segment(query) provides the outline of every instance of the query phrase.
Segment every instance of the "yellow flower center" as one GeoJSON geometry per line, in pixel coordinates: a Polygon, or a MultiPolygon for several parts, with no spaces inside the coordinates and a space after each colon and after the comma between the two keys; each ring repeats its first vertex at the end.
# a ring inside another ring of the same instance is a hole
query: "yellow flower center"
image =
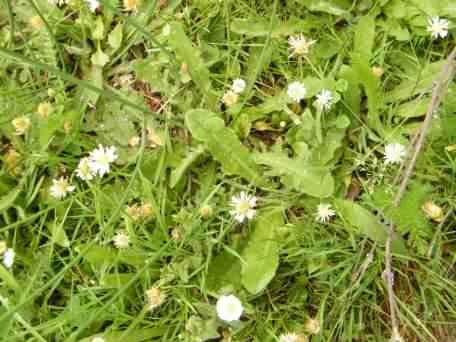
{"type": "Polygon", "coordinates": [[[244,200],[239,203],[238,210],[240,213],[245,214],[251,209],[250,203],[248,201],[244,200]]]}

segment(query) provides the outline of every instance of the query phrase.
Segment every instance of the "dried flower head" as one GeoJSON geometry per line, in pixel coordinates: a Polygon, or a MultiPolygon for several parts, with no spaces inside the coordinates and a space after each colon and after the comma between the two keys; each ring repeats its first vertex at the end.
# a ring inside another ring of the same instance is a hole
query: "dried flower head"
{"type": "Polygon", "coordinates": [[[118,230],[113,238],[113,240],[114,246],[119,249],[124,249],[128,248],[130,243],[130,239],[127,231],[123,230],[118,230]]]}
{"type": "Polygon", "coordinates": [[[35,30],[37,31],[43,28],[44,27],[44,23],[40,16],[36,15],[31,17],[29,22],[31,27],[35,30]]]}
{"type": "Polygon", "coordinates": [[[298,35],[292,36],[289,37],[288,42],[292,51],[290,57],[295,56],[293,55],[303,56],[309,53],[310,48],[314,43],[315,45],[316,40],[307,40],[302,33],[298,35]]]}
{"type": "Polygon", "coordinates": [[[210,217],[212,215],[213,211],[212,207],[208,205],[205,205],[201,207],[199,211],[200,216],[204,219],[206,219],[210,217]]]}
{"type": "Polygon", "coordinates": [[[378,66],[373,66],[371,70],[373,75],[378,78],[380,78],[384,73],[384,69],[378,66]]]}
{"type": "Polygon", "coordinates": [[[309,334],[316,335],[320,332],[321,328],[320,322],[319,320],[310,318],[305,322],[304,327],[305,331],[309,333],[309,334]]]}
{"type": "Polygon", "coordinates": [[[163,304],[165,300],[166,296],[160,288],[156,287],[153,287],[145,291],[146,303],[146,304],[151,311],[163,304]]]}
{"type": "Polygon", "coordinates": [[[441,222],[442,221],[444,216],[442,208],[431,201],[426,201],[422,207],[422,209],[426,216],[433,220],[437,222],[441,222]]]}
{"type": "Polygon", "coordinates": [[[140,143],[140,137],[136,135],[131,137],[130,137],[128,141],[128,145],[132,147],[138,146],[140,143]]]}
{"type": "Polygon", "coordinates": [[[17,135],[21,135],[25,134],[27,130],[31,127],[31,120],[26,116],[22,116],[12,120],[12,125],[14,126],[17,135]]]}
{"type": "Polygon", "coordinates": [[[224,95],[222,99],[222,102],[228,107],[229,107],[237,103],[239,99],[239,95],[234,91],[232,90],[228,90],[224,95]]]}
{"type": "Polygon", "coordinates": [[[37,110],[38,115],[43,119],[47,119],[48,118],[50,113],[52,112],[53,108],[52,104],[48,102],[43,102],[38,105],[37,110]]]}
{"type": "Polygon", "coordinates": [[[6,152],[4,159],[4,162],[6,166],[7,171],[12,175],[15,176],[19,175],[21,171],[20,162],[20,154],[15,150],[11,148],[6,152]]]}
{"type": "Polygon", "coordinates": [[[127,11],[133,11],[137,10],[137,8],[139,4],[139,0],[125,0],[123,1],[124,5],[124,9],[127,11]]]}

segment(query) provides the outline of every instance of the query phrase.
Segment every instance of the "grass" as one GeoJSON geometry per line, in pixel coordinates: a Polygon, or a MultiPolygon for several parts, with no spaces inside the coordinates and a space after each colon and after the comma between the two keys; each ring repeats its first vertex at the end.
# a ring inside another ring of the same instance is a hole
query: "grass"
{"type": "Polygon", "coordinates": [[[407,341],[451,341],[456,338],[456,304],[454,216],[456,185],[455,86],[452,82],[432,126],[412,179],[398,209],[391,206],[399,164],[384,164],[384,147],[392,142],[408,146],[423,120],[434,80],[455,43],[455,15],[450,1],[304,1],[144,1],[128,12],[123,1],[105,0],[94,14],[79,0],[56,6],[45,0],[4,0],[0,6],[0,240],[16,252],[13,267],[0,264],[0,341],[91,341],[100,336],[106,341],[278,341],[282,334],[295,332],[308,341],[387,341],[392,331],[384,273],[384,246],[388,222],[395,222],[397,233],[393,247],[394,288],[402,338],[407,341]],[[108,174],[85,182],[75,175],[79,162],[99,145],[115,146],[118,157],[108,174]],[[255,218],[241,224],[232,217],[230,201],[242,191],[258,198],[255,218]],[[229,323],[217,318],[216,301],[227,293],[240,298],[244,308],[241,320],[229,323]],[[434,40],[426,30],[428,17],[438,15],[449,20],[448,37],[434,40]],[[304,56],[291,55],[287,37],[301,33],[316,42],[304,56]],[[65,176],[76,189],[60,200],[50,196],[52,180],[65,176]],[[335,97],[330,110],[319,114],[314,102],[322,89],[329,89],[335,97]],[[234,79],[244,78],[247,88],[230,104],[223,100],[234,79]],[[303,83],[308,93],[296,104],[287,95],[287,85],[296,80],[303,83]],[[329,202],[337,214],[326,223],[316,221],[317,205],[329,202]],[[129,247],[117,249],[113,242],[121,230],[129,234],[129,247]],[[23,116],[31,121],[24,134],[18,134],[12,120],[23,116]],[[147,292],[151,288],[159,290],[158,305],[151,310],[147,292]],[[438,207],[433,214],[422,210],[430,201],[438,207]]]}

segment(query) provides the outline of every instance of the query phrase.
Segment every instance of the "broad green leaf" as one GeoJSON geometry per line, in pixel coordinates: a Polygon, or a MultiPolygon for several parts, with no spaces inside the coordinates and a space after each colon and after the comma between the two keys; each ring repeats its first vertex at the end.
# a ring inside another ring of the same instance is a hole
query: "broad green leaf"
{"type": "MultiPolygon", "coordinates": [[[[339,199],[336,199],[335,205],[336,205],[338,214],[349,223],[351,227],[355,228],[357,233],[361,234],[380,244],[384,244],[387,238],[388,232],[388,227],[380,222],[376,217],[366,209],[359,205],[351,201],[339,199]]],[[[407,251],[403,240],[401,236],[395,234],[392,244],[393,251],[399,254],[406,255],[407,251]]]]}
{"type": "Polygon", "coordinates": [[[242,270],[241,274],[243,286],[252,294],[256,294],[264,290],[275,275],[277,269],[279,264],[280,240],[277,236],[277,230],[284,225],[281,211],[276,210],[272,212],[261,214],[255,222],[254,229],[250,235],[247,245],[242,254],[243,260],[245,260],[245,264],[242,264],[242,270]]]}
{"type": "Polygon", "coordinates": [[[115,50],[117,50],[121,45],[123,37],[123,25],[120,23],[118,23],[115,28],[111,31],[108,37],[108,42],[111,48],[115,50]]]}
{"type": "Polygon", "coordinates": [[[186,63],[189,72],[199,91],[207,101],[211,109],[216,110],[218,99],[213,90],[210,78],[210,73],[203,60],[201,57],[201,53],[198,49],[194,47],[191,41],[186,35],[182,24],[178,22],[173,22],[170,26],[169,44],[183,62],[186,63]]]}
{"type": "Polygon", "coordinates": [[[102,287],[109,288],[119,288],[123,286],[129,282],[135,275],[135,273],[106,273],[104,274],[103,274],[100,280],[100,284],[102,287]]]}
{"type": "Polygon", "coordinates": [[[0,212],[1,212],[8,209],[8,208],[12,206],[18,196],[22,190],[22,187],[23,181],[8,193],[0,198],[0,212]]]}
{"type": "Polygon", "coordinates": [[[222,288],[226,287],[230,284],[234,289],[238,288],[241,282],[240,276],[241,270],[241,263],[238,257],[226,251],[223,251],[213,259],[209,265],[208,272],[206,280],[206,284],[207,288],[211,291],[218,292],[222,288]]]}
{"type": "Polygon", "coordinates": [[[66,248],[70,246],[70,243],[65,231],[63,227],[63,223],[59,224],[55,222],[49,222],[47,226],[49,230],[51,233],[51,239],[53,243],[55,243],[60,246],[66,248]]]}
{"type": "Polygon", "coordinates": [[[108,63],[109,61],[109,56],[102,51],[101,48],[98,48],[96,52],[91,56],[91,60],[94,65],[102,67],[108,63]]]}
{"type": "Polygon", "coordinates": [[[263,153],[257,155],[256,158],[257,163],[269,166],[273,175],[283,176],[282,182],[298,191],[311,196],[323,198],[331,196],[334,191],[334,180],[328,168],[323,166],[315,166],[310,164],[302,158],[292,159],[283,154],[277,153],[263,153]]]}
{"type": "Polygon", "coordinates": [[[375,33],[375,27],[376,23],[374,18],[371,16],[363,16],[359,21],[355,28],[354,47],[354,53],[362,55],[369,59],[372,55],[374,45],[375,33]]]}
{"type": "Polygon", "coordinates": [[[96,21],[95,26],[92,32],[92,36],[94,40],[101,40],[103,39],[105,34],[105,30],[102,16],[98,16],[96,21]]]}
{"type": "Polygon", "coordinates": [[[257,81],[259,75],[268,67],[271,61],[273,50],[272,44],[266,45],[262,45],[267,43],[263,39],[261,44],[252,46],[249,50],[249,57],[247,63],[247,84],[250,85],[257,81]]]}
{"type": "Polygon", "coordinates": [[[253,184],[260,186],[265,184],[260,171],[258,167],[254,161],[250,152],[240,141],[232,129],[225,127],[224,121],[215,114],[205,110],[200,109],[190,111],[186,113],[186,124],[195,139],[199,140],[205,143],[209,151],[216,161],[221,164],[224,172],[229,175],[237,175],[244,178],[253,184]]]}
{"type": "Polygon", "coordinates": [[[14,289],[19,288],[19,285],[16,280],[12,273],[6,269],[3,265],[0,265],[0,279],[2,279],[7,286],[14,289]]]}
{"type": "MultiPolygon", "coordinates": [[[[103,76],[102,67],[93,64],[85,78],[92,86],[96,87],[101,90],[103,89],[103,76]]],[[[84,101],[93,106],[95,106],[100,96],[100,93],[84,87],[82,90],[82,97],[84,101]]]]}
{"type": "MultiPolygon", "coordinates": [[[[114,263],[117,261],[126,263],[134,266],[138,266],[143,265],[146,259],[145,255],[138,254],[133,251],[120,252],[112,247],[96,245],[92,245],[88,250],[83,256],[84,259],[95,266],[106,264],[114,263]]],[[[76,248],[79,252],[84,249],[86,245],[81,245],[76,248]]]]}
{"type": "Polygon", "coordinates": [[[296,32],[302,32],[303,28],[307,23],[303,19],[293,18],[285,22],[280,22],[274,17],[272,23],[270,18],[258,17],[253,18],[243,19],[234,19],[231,24],[231,30],[236,33],[252,37],[267,36],[271,35],[274,38],[284,36],[288,36],[296,32]]]}
{"type": "Polygon", "coordinates": [[[430,93],[432,90],[432,85],[434,80],[438,77],[445,60],[437,62],[428,64],[423,68],[421,72],[418,70],[413,70],[412,74],[408,75],[408,78],[403,81],[391,91],[386,94],[386,102],[392,102],[401,101],[422,93],[430,93]]]}
{"type": "Polygon", "coordinates": [[[396,111],[396,115],[402,117],[407,118],[411,118],[423,116],[426,114],[427,109],[430,102],[430,98],[428,96],[424,96],[399,105],[396,111]]]}
{"type": "Polygon", "coordinates": [[[350,13],[345,9],[337,5],[336,2],[346,6],[347,1],[341,1],[319,0],[294,0],[297,2],[305,6],[311,11],[328,13],[337,16],[350,16],[350,13]]]}
{"type": "Polygon", "coordinates": [[[190,166],[197,161],[204,154],[205,150],[205,149],[203,145],[199,145],[196,149],[188,153],[188,155],[183,159],[178,167],[171,172],[170,181],[170,187],[173,188],[177,185],[190,166]]]}

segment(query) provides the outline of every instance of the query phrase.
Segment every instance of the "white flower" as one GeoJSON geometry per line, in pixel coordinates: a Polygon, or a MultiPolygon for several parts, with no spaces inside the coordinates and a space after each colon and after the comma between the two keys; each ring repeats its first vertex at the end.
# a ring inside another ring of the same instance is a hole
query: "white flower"
{"type": "Polygon", "coordinates": [[[292,51],[291,57],[292,56],[296,54],[297,55],[302,55],[300,56],[307,54],[309,51],[310,46],[311,46],[317,41],[315,40],[307,40],[302,33],[298,35],[289,37],[288,42],[292,51]]]}
{"type": "Polygon", "coordinates": [[[67,193],[72,192],[75,190],[75,186],[73,186],[69,184],[67,179],[63,177],[60,177],[60,179],[53,179],[53,184],[50,189],[51,195],[56,198],[60,199],[64,198],[67,194],[67,193]]]}
{"type": "Polygon", "coordinates": [[[316,217],[317,221],[321,222],[322,223],[326,223],[331,217],[335,216],[336,213],[335,212],[332,208],[331,210],[331,205],[326,203],[320,203],[317,207],[317,213],[316,217]]]}
{"type": "Polygon", "coordinates": [[[298,334],[294,333],[286,333],[288,334],[284,334],[280,335],[279,340],[279,342],[298,342],[300,341],[300,337],[298,334]]]}
{"type": "Polygon", "coordinates": [[[384,155],[385,163],[388,164],[401,163],[406,155],[406,150],[404,146],[398,143],[392,143],[385,146],[385,153],[384,151],[385,157],[384,155]]]}
{"type": "Polygon", "coordinates": [[[57,5],[60,6],[64,5],[67,1],[68,0],[48,0],[49,3],[53,5],[57,5]]]}
{"type": "Polygon", "coordinates": [[[246,82],[242,79],[235,79],[232,84],[231,88],[234,92],[238,94],[242,93],[245,89],[246,85],[246,82]]]}
{"type": "Polygon", "coordinates": [[[116,148],[113,146],[106,148],[100,144],[98,148],[91,152],[89,156],[90,167],[94,174],[99,174],[99,176],[103,176],[108,173],[109,173],[110,169],[110,164],[115,161],[118,157],[116,153],[116,148]]]}
{"type": "Polygon", "coordinates": [[[317,108],[322,111],[328,111],[331,107],[333,101],[333,97],[331,91],[324,89],[317,95],[316,106],[317,108]]]}
{"type": "Polygon", "coordinates": [[[98,336],[94,337],[91,341],[92,342],[105,342],[105,339],[103,337],[98,336]]]}
{"type": "Polygon", "coordinates": [[[11,268],[14,263],[15,253],[13,249],[12,248],[8,248],[4,253],[3,258],[3,263],[7,268],[11,268]]]}
{"type": "Polygon", "coordinates": [[[86,157],[81,159],[78,165],[78,167],[76,171],[76,175],[81,179],[86,181],[89,180],[93,179],[93,178],[95,174],[93,170],[92,171],[91,166],[89,158],[86,157]]]}
{"type": "Polygon", "coordinates": [[[448,20],[444,19],[442,19],[437,16],[433,16],[435,17],[431,17],[428,21],[428,24],[427,31],[431,33],[432,38],[445,38],[448,34],[448,24],[449,26],[448,20]]]}
{"type": "Polygon", "coordinates": [[[123,230],[121,230],[117,232],[113,239],[113,242],[116,248],[120,249],[124,249],[129,247],[130,240],[129,236],[127,232],[123,230]]]}
{"type": "Polygon", "coordinates": [[[256,215],[256,211],[257,210],[253,209],[256,205],[257,198],[254,196],[248,196],[245,192],[241,192],[239,197],[233,196],[231,201],[231,205],[234,209],[229,212],[234,216],[234,218],[241,223],[246,219],[251,219],[256,215]]]}
{"type": "Polygon", "coordinates": [[[307,91],[303,84],[299,82],[296,81],[289,84],[287,91],[287,95],[291,98],[296,102],[299,103],[305,96],[307,91]]]}
{"type": "Polygon", "coordinates": [[[238,298],[233,295],[226,296],[221,296],[218,300],[216,306],[217,315],[221,320],[229,322],[235,321],[239,320],[243,312],[243,307],[241,302],[238,298]]]}
{"type": "Polygon", "coordinates": [[[96,10],[99,6],[100,5],[98,0],[85,0],[85,1],[89,7],[89,9],[93,12],[97,11],[96,10]]]}

